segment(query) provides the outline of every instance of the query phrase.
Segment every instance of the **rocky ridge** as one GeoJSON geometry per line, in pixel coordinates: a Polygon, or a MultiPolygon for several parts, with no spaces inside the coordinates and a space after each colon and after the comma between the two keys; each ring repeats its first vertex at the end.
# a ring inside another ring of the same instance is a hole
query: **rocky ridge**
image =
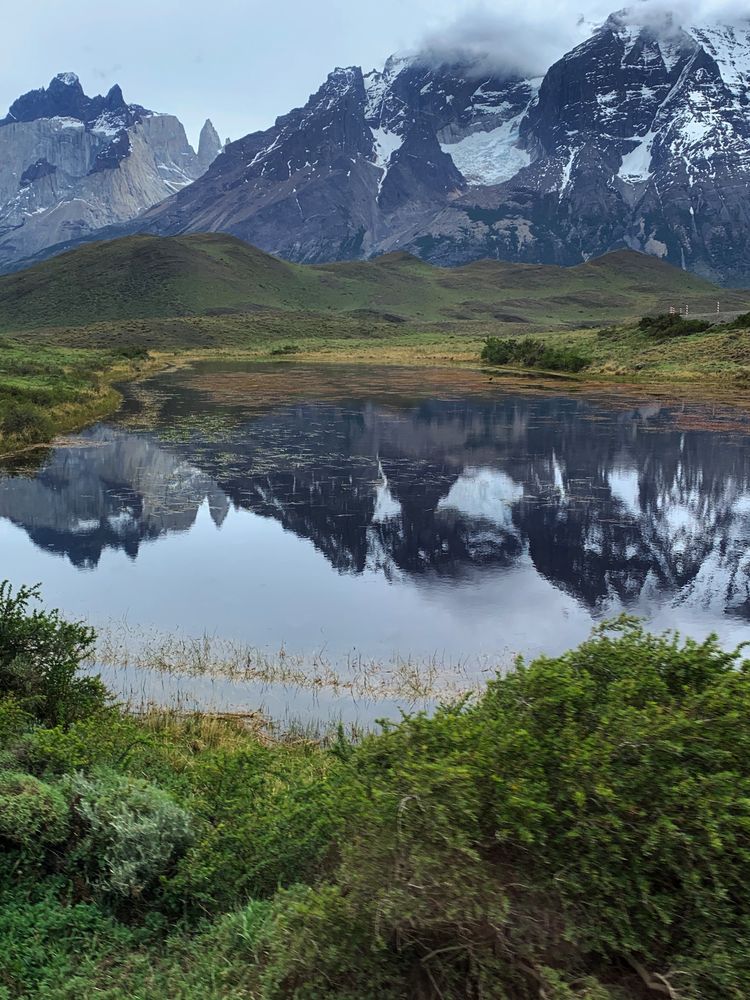
{"type": "Polygon", "coordinates": [[[75,73],[57,75],[46,88],[32,91],[14,102],[5,118],[0,121],[0,264],[28,257],[60,242],[84,238],[102,227],[127,222],[201,176],[218,153],[221,145],[210,121],[203,128],[198,154],[189,144],[183,127],[175,116],[155,113],[135,104],[126,103],[120,88],[114,85],[105,96],[87,97],[75,73]]]}
{"type": "Polygon", "coordinates": [[[392,57],[382,71],[364,74],[357,66],[335,70],[306,105],[277,120],[273,127],[230,144],[203,178],[143,216],[139,228],[164,234],[203,230],[224,230],[290,260],[311,262],[361,258],[403,248],[437,264],[456,265],[483,257],[569,265],[623,246],[641,250],[726,284],[750,281],[750,203],[745,196],[750,180],[750,26],[678,27],[670,17],[643,25],[626,11],[615,14],[537,80],[510,74],[489,75],[473,64],[435,65],[425,56],[392,57]]]}

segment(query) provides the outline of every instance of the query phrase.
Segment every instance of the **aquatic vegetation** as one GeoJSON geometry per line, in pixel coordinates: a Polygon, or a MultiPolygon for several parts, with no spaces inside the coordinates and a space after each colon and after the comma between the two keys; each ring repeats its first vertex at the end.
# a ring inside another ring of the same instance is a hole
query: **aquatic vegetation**
{"type": "MultiPolygon", "coordinates": [[[[139,673],[154,673],[181,680],[182,710],[191,705],[190,678],[201,678],[216,681],[213,704],[197,703],[205,710],[221,710],[221,680],[245,686],[244,699],[261,698],[264,688],[273,687],[331,694],[350,701],[397,702],[408,710],[461,699],[482,689],[488,667],[486,662],[453,661],[435,656],[425,659],[395,656],[385,661],[353,653],[336,660],[323,650],[306,655],[287,651],[283,646],[274,653],[234,640],[205,634],[199,637],[130,625],[126,622],[114,622],[98,630],[97,643],[89,658],[95,669],[102,671],[113,681],[129,678],[136,683],[139,673]]],[[[143,710],[150,700],[135,689],[129,703],[134,710],[143,710]]],[[[167,693],[162,708],[178,707],[167,693]]],[[[502,666],[495,662],[492,669],[497,670],[502,666]]],[[[235,697],[239,687],[231,691],[235,697]]]]}

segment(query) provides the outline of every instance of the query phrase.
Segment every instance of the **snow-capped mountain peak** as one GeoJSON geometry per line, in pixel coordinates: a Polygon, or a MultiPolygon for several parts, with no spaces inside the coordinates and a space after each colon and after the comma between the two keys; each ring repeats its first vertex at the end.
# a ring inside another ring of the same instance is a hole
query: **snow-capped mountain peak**
{"type": "MultiPolygon", "coordinates": [[[[398,54],[366,75],[357,67],[336,68],[307,102],[279,118],[272,127],[229,144],[202,179],[188,186],[171,158],[159,162],[160,179],[180,192],[142,218],[144,230],[165,233],[214,228],[230,232],[280,256],[305,262],[357,258],[404,249],[439,264],[454,265],[484,257],[571,265],[624,246],[655,255],[716,280],[746,284],[750,276],[750,24],[685,24],[669,14],[653,15],[650,4],[636,3],[612,15],[538,79],[528,79],[499,67],[473,48],[398,54]]],[[[54,120],[56,132],[78,130],[110,146],[96,155],[103,175],[136,157],[140,133],[156,134],[167,119],[125,102],[118,88],[103,98],[87,98],[78,85],[58,83],[16,101],[3,125],[54,120]]],[[[35,146],[18,166],[13,184],[23,175],[26,211],[31,211],[30,194],[61,180],[59,165],[35,146]]],[[[211,157],[221,144],[210,130],[202,144],[211,157]]]]}
{"type": "Polygon", "coordinates": [[[75,73],[69,72],[64,72],[57,74],[54,78],[53,83],[56,81],[67,87],[80,86],[80,82],[79,78],[75,73]]]}

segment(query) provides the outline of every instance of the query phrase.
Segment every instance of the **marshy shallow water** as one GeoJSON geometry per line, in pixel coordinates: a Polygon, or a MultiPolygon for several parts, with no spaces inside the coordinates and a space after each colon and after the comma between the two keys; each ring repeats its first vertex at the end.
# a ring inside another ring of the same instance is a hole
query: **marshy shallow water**
{"type": "Polygon", "coordinates": [[[180,369],[129,386],[119,415],[53,447],[30,468],[6,467],[0,481],[0,575],[16,584],[41,582],[45,601],[103,628],[99,667],[112,686],[132,700],[266,711],[273,715],[368,720],[474,688],[518,654],[557,653],[583,640],[594,624],[624,611],[644,617],[655,631],[674,628],[699,638],[714,630],[728,646],[750,638],[750,422],[744,412],[719,406],[675,405],[637,397],[591,400],[557,391],[534,392],[469,372],[295,364],[263,365],[211,363],[180,369]]]}

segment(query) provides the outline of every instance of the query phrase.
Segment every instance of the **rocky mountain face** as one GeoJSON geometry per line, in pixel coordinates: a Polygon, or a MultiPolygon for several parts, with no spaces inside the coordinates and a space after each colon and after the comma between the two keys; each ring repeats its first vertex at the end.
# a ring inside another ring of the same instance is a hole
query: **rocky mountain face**
{"type": "Polygon", "coordinates": [[[750,30],[730,28],[678,28],[670,23],[645,27],[631,24],[627,14],[613,15],[599,31],[553,66],[542,81],[538,94],[519,126],[519,143],[530,161],[500,186],[472,188],[435,218],[425,234],[413,234],[412,241],[435,260],[454,263],[473,258],[476,254],[569,264],[623,245],[649,253],[718,281],[743,284],[750,276],[750,207],[744,194],[750,181],[750,30]]]}
{"type": "Polygon", "coordinates": [[[189,144],[182,124],[172,115],[157,114],[135,104],[126,104],[119,86],[113,86],[106,96],[87,97],[76,75],[69,73],[57,75],[46,89],[34,90],[16,100],[0,123],[0,265],[32,256],[55,244],[81,238],[105,226],[127,222],[201,176],[219,152],[222,146],[210,121],[205,124],[197,154],[189,144]]]}
{"type": "Polygon", "coordinates": [[[539,79],[481,72],[477,65],[435,65],[427,57],[391,58],[383,70],[364,75],[359,68],[337,69],[305,106],[279,119],[273,127],[230,144],[202,178],[143,216],[138,228],[163,234],[203,230],[225,230],[282,257],[309,262],[360,258],[404,248],[432,262],[452,266],[483,257],[569,265],[626,245],[727,284],[743,284],[750,276],[750,27],[678,27],[671,19],[639,25],[627,11],[616,14],[539,79]]]}
{"type": "MultiPolygon", "coordinates": [[[[435,69],[420,65],[418,60],[391,58],[383,71],[364,75],[359,68],[336,69],[306,105],[277,120],[273,128],[230,144],[202,180],[144,216],[141,228],[164,234],[205,230],[224,230],[288,259],[308,262],[363,258],[398,246],[398,233],[424,231],[449,201],[460,196],[477,177],[467,155],[452,157],[453,147],[482,129],[501,129],[510,148],[517,137],[517,121],[533,97],[533,85],[523,80],[466,80],[461,67],[435,69]]],[[[491,168],[496,180],[509,171],[508,165],[497,163],[491,168]]],[[[516,149],[510,157],[523,162],[523,154],[516,149]]]]}

